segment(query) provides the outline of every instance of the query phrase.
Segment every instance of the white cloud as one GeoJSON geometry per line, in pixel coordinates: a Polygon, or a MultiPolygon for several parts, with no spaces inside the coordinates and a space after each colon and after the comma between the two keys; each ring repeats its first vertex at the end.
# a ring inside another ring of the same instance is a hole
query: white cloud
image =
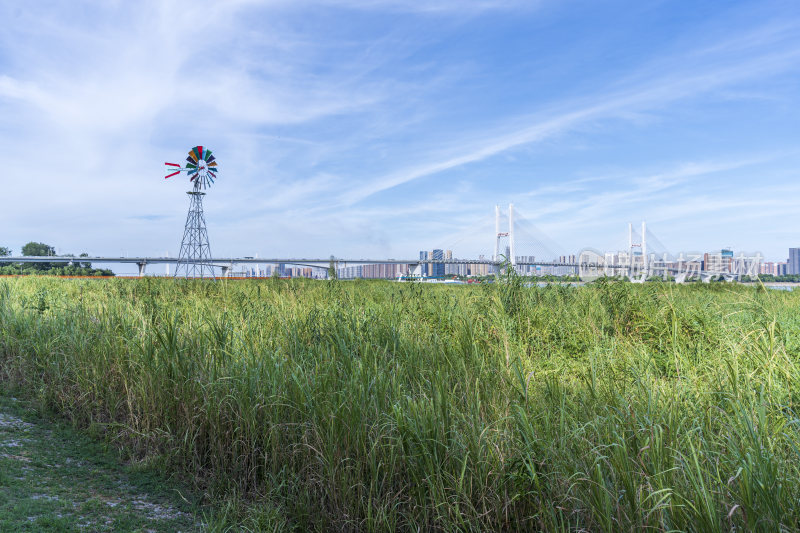
{"type": "MultiPolygon", "coordinates": [[[[513,67],[495,78],[492,61],[520,61],[505,49],[487,58],[435,53],[440,47],[457,49],[472,30],[488,31],[489,14],[533,20],[544,3],[366,0],[275,2],[34,3],[23,7],[0,3],[0,17],[9,22],[0,38],[0,140],[4,153],[4,202],[0,222],[7,230],[0,245],[18,245],[28,239],[47,240],[67,249],[117,252],[118,243],[153,254],[176,246],[185,212],[184,182],[161,180],[161,162],[178,159],[194,144],[212,145],[224,168],[220,180],[206,201],[216,250],[239,254],[247,246],[268,250],[404,254],[448,234],[455,237],[502,199],[516,197],[537,206],[530,211],[549,217],[547,232],[577,243],[580,225],[593,225],[596,217],[630,217],[638,208],[660,213],[656,206],[665,198],[680,198],[688,176],[725,175],[746,165],[744,156],[715,148],[706,158],[665,153],[650,166],[673,169],[638,180],[627,174],[624,179],[639,196],[603,189],[607,182],[578,154],[600,134],[627,129],[655,131],[682,105],[715,103],[717,95],[728,101],[733,114],[745,99],[777,109],[796,103],[791,89],[776,98],[773,88],[757,82],[796,74],[800,49],[794,20],[754,20],[749,26],[732,28],[728,36],[692,37],[585,91],[566,97],[537,95],[478,113],[461,85],[517,84],[513,67]],[[500,183],[496,193],[468,171],[485,164],[490,170],[513,159],[530,163],[532,150],[563,149],[564,163],[547,169],[552,177],[533,190],[520,184],[500,183]],[[679,160],[712,161],[699,168],[679,168],[679,160]],[[446,177],[441,188],[429,187],[431,176],[446,177]],[[33,205],[42,214],[29,216],[33,205]]],[[[489,33],[482,47],[505,46],[504,35],[489,33]]],[[[738,206],[747,194],[719,196],[738,206]]],[[[700,204],[685,203],[688,214],[700,204]]]]}

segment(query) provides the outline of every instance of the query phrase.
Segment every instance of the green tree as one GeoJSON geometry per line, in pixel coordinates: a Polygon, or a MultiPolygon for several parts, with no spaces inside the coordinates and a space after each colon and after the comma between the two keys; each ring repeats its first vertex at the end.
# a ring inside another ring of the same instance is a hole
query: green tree
{"type": "Polygon", "coordinates": [[[0,247],[0,257],[4,257],[12,255],[12,251],[10,248],[4,247],[0,247]]]}
{"type": "Polygon", "coordinates": [[[331,255],[328,270],[328,279],[333,280],[339,279],[338,278],[338,274],[337,274],[335,258],[333,255],[331,255]]]}
{"type": "MultiPolygon", "coordinates": [[[[22,256],[56,256],[55,248],[44,243],[31,241],[26,244],[22,247],[22,256]]],[[[42,263],[36,263],[28,265],[27,269],[38,271],[48,271],[56,266],[54,263],[44,262],[42,263]]]]}
{"type": "Polygon", "coordinates": [[[46,244],[38,242],[29,242],[23,246],[22,251],[23,256],[55,256],[55,248],[46,244]]]}

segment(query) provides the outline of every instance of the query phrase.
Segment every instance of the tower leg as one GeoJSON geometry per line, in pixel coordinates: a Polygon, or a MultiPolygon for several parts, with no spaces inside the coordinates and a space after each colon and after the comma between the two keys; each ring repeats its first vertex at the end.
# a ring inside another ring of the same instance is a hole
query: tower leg
{"type": "Polygon", "coordinates": [[[194,190],[186,193],[190,196],[190,205],[179,255],[175,271],[175,277],[198,278],[215,278],[214,268],[211,264],[211,258],[209,242],[203,210],[202,199],[205,194],[199,190],[199,184],[196,184],[194,190]]]}
{"type": "Polygon", "coordinates": [[[493,259],[494,263],[499,261],[500,231],[500,209],[499,205],[495,205],[495,243],[493,259]]]}
{"type": "Polygon", "coordinates": [[[649,264],[647,255],[646,238],[646,222],[642,221],[641,247],[643,264],[642,263],[643,271],[643,276],[645,282],[649,276],[649,264]]]}
{"type": "Polygon", "coordinates": [[[628,240],[628,278],[632,280],[633,278],[633,242],[632,227],[632,223],[629,223],[628,240]]]}
{"type": "Polygon", "coordinates": [[[512,268],[516,266],[514,231],[513,204],[509,204],[509,231],[508,235],[509,243],[509,253],[510,257],[508,259],[512,268]]]}

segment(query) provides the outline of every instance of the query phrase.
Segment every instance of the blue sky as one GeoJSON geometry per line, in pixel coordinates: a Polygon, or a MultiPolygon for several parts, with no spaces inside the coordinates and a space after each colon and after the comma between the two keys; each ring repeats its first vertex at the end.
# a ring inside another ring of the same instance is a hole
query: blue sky
{"type": "Polygon", "coordinates": [[[45,241],[63,252],[117,255],[177,253],[188,203],[185,179],[163,180],[163,162],[180,160],[197,143],[212,148],[220,163],[221,175],[204,201],[213,255],[415,257],[417,250],[451,246],[458,257],[491,251],[493,205],[509,203],[567,253],[587,247],[611,251],[625,247],[627,224],[643,221],[670,251],[706,251],[730,246],[739,251],[760,251],[770,260],[785,260],[788,246],[800,246],[800,7],[798,1],[501,1],[298,0],[202,2],[0,2],[0,146],[4,163],[0,244],[18,249],[29,240],[45,241]]]}

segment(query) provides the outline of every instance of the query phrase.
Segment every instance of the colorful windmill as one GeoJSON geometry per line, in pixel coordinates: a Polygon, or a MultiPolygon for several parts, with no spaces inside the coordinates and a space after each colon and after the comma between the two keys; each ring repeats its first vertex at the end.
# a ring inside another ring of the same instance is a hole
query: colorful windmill
{"type": "Polygon", "coordinates": [[[169,171],[174,171],[164,177],[166,179],[182,172],[186,172],[192,182],[194,182],[195,188],[208,188],[216,180],[218,169],[217,163],[210,149],[201,146],[197,146],[189,150],[185,168],[175,163],[165,163],[169,171]]]}
{"type": "Polygon", "coordinates": [[[215,277],[214,266],[211,262],[210,248],[202,204],[202,198],[206,193],[200,191],[212,185],[217,177],[218,167],[215,158],[210,150],[200,145],[190,149],[185,168],[175,163],[165,163],[171,173],[165,176],[165,179],[185,171],[193,184],[193,190],[186,193],[190,195],[190,208],[188,213],[183,237],[176,267],[175,276],[196,277],[215,277]]]}

